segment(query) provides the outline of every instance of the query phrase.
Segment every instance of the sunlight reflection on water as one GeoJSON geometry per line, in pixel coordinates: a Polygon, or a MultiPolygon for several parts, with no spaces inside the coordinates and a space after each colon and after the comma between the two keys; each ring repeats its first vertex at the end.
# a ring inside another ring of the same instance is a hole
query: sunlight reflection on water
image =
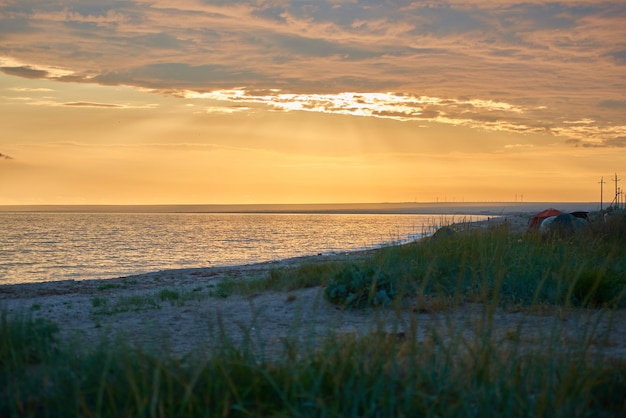
{"type": "MultiPolygon", "coordinates": [[[[252,263],[299,256],[364,249],[397,242],[407,242],[432,233],[436,227],[461,220],[470,220],[469,216],[453,215],[308,214],[165,214],[161,213],[133,214],[93,213],[0,213],[0,220],[3,230],[0,239],[0,284],[47,281],[109,278],[168,269],[234,265],[252,263]]],[[[479,220],[482,216],[471,216],[471,220],[479,220]]]]}

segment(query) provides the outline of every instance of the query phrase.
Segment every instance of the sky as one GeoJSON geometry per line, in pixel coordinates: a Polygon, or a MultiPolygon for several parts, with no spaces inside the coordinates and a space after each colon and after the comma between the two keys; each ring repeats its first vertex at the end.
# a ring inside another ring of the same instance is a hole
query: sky
{"type": "Polygon", "coordinates": [[[612,1],[378,0],[63,0],[50,3],[38,0],[0,0],[0,205],[39,204],[210,204],[398,202],[599,201],[602,178],[605,202],[614,197],[614,177],[626,163],[626,2],[612,1]]]}

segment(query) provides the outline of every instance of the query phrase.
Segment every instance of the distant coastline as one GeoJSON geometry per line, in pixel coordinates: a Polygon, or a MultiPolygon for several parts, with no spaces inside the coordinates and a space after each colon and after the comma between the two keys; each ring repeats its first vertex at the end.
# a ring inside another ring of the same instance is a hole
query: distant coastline
{"type": "Polygon", "coordinates": [[[157,205],[0,205],[0,212],[24,212],[89,213],[257,213],[278,214],[282,213],[331,214],[473,214],[501,216],[509,214],[535,212],[551,207],[566,211],[592,211],[599,210],[599,202],[464,202],[436,202],[424,203],[406,202],[404,203],[348,203],[326,204],[189,204],[175,205],[171,204],[157,205]]]}

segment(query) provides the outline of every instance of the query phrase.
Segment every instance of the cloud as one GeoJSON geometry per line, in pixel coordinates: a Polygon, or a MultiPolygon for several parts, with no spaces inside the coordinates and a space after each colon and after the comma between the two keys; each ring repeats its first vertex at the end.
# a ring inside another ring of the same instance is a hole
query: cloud
{"type": "Polygon", "coordinates": [[[31,33],[37,33],[30,25],[30,20],[26,17],[10,17],[6,15],[0,14],[0,41],[2,41],[5,37],[10,36],[14,36],[17,34],[27,35],[31,33]]]}
{"type": "Polygon", "coordinates": [[[163,88],[163,80],[168,80],[168,87],[175,89],[182,89],[207,84],[219,86],[224,85],[230,86],[239,80],[255,80],[256,85],[263,81],[264,74],[242,69],[238,70],[222,65],[200,65],[196,66],[183,63],[178,63],[153,64],[137,68],[133,68],[123,71],[109,72],[93,77],[92,81],[104,84],[129,84],[149,88],[163,88]]]}
{"type": "Polygon", "coordinates": [[[623,130],[623,70],[626,59],[625,44],[615,40],[626,39],[626,6],[620,1],[591,2],[583,1],[566,2],[470,0],[443,0],[435,2],[399,1],[395,2],[319,0],[281,1],[127,0],[123,1],[71,0],[60,3],[27,0],[0,3],[0,71],[25,78],[45,78],[73,82],[134,86],[184,97],[190,92],[221,97],[216,100],[257,102],[277,111],[312,111],[403,120],[429,120],[509,132],[548,133],[566,140],[575,139],[598,146],[616,146],[623,130]],[[245,98],[222,97],[214,92],[238,89],[245,91],[245,98]],[[393,96],[370,104],[372,96],[394,91],[393,96]],[[421,103],[416,97],[438,98],[437,103],[421,103]],[[594,120],[581,126],[563,121],[594,120]]]}
{"type": "Polygon", "coordinates": [[[260,91],[248,91],[244,89],[232,89],[201,93],[186,91],[182,96],[189,99],[200,99],[235,102],[241,104],[263,104],[283,112],[302,111],[390,119],[401,121],[432,121],[450,125],[464,126],[494,131],[529,134],[549,134],[562,138],[569,143],[588,143],[594,146],[615,146],[621,142],[613,140],[626,134],[626,125],[598,126],[597,121],[589,118],[571,121],[567,120],[552,121],[549,110],[541,106],[520,106],[505,102],[473,99],[449,99],[393,93],[364,93],[350,92],[335,94],[301,94],[283,93],[278,90],[260,91]]]}
{"type": "Polygon", "coordinates": [[[79,107],[86,107],[107,108],[123,108],[124,106],[116,104],[99,103],[87,102],[70,102],[68,103],[63,103],[64,106],[79,107]]]}
{"type": "Polygon", "coordinates": [[[598,106],[604,108],[621,109],[625,109],[626,107],[626,100],[603,100],[598,103],[598,106]]]}
{"type": "Polygon", "coordinates": [[[10,57],[0,55],[0,71],[5,73],[5,74],[18,76],[26,78],[36,79],[41,78],[58,78],[71,75],[73,71],[60,68],[59,66],[55,66],[35,64],[26,64],[23,62],[10,57]]]}
{"type": "Polygon", "coordinates": [[[622,148],[626,147],[626,135],[622,137],[612,138],[606,141],[605,142],[606,145],[614,147],[618,147],[622,148]]]}
{"type": "Polygon", "coordinates": [[[251,108],[246,106],[208,106],[203,109],[204,112],[210,114],[232,114],[242,112],[246,112],[251,110],[251,108]]]}
{"type": "MultiPolygon", "coordinates": [[[[139,102],[111,103],[87,100],[83,99],[69,100],[65,97],[59,97],[47,95],[37,95],[37,93],[48,93],[55,90],[44,88],[25,88],[17,87],[6,90],[22,93],[35,93],[30,96],[0,96],[4,100],[4,104],[22,104],[32,106],[36,106],[56,108],[61,107],[115,109],[153,109],[159,106],[155,103],[147,103],[143,101],[139,102]]],[[[68,94],[67,93],[63,96],[75,96],[72,93],[68,94]]],[[[90,95],[82,95],[85,96],[93,96],[98,93],[93,93],[90,95]]]]}
{"type": "Polygon", "coordinates": [[[49,76],[47,71],[34,69],[30,67],[0,67],[0,71],[6,74],[18,76],[26,78],[35,79],[45,78],[49,76]]]}
{"type": "Polygon", "coordinates": [[[35,88],[19,87],[15,87],[13,88],[8,88],[8,90],[20,92],[52,92],[55,90],[48,88],[35,88]]]}
{"type": "Polygon", "coordinates": [[[613,58],[617,64],[622,65],[626,65],[626,50],[619,50],[617,51],[612,51],[606,54],[606,56],[613,58]]]}
{"type": "Polygon", "coordinates": [[[149,48],[153,48],[159,50],[173,50],[183,48],[185,44],[185,41],[180,40],[166,33],[157,33],[138,36],[139,37],[134,38],[132,42],[149,48]]]}

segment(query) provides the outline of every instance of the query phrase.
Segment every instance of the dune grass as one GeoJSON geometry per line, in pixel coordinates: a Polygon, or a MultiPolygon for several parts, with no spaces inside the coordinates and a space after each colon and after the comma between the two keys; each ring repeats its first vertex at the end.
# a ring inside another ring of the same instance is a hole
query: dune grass
{"type": "MultiPolygon", "coordinates": [[[[497,336],[490,320],[494,307],[504,305],[602,308],[602,312],[623,308],[626,271],[626,235],[599,223],[577,236],[551,239],[511,233],[504,227],[486,230],[468,230],[410,245],[383,249],[353,262],[313,263],[294,268],[270,271],[269,275],[247,283],[225,282],[220,285],[224,295],[325,285],[328,297],[345,309],[397,307],[404,298],[444,298],[452,303],[477,302],[485,306],[485,320],[469,338],[463,330],[434,331],[425,339],[418,339],[415,325],[396,335],[380,329],[367,335],[337,335],[330,330],[321,345],[314,346],[286,338],[283,351],[270,357],[259,351],[248,340],[236,345],[218,332],[222,348],[181,358],[161,352],[157,354],[130,345],[126,340],[104,341],[98,347],[84,347],[77,341],[60,341],[57,325],[28,315],[0,314],[0,416],[15,417],[127,417],[249,416],[358,417],[613,417],[626,416],[626,359],[616,359],[594,350],[592,338],[565,343],[557,333],[546,333],[540,346],[528,344],[513,331],[497,336]]],[[[161,301],[178,302],[183,296],[170,289],[156,295],[161,301]]]]}
{"type": "Polygon", "coordinates": [[[458,335],[451,339],[435,333],[426,341],[417,343],[409,330],[401,337],[376,331],[366,336],[329,336],[323,345],[314,350],[296,342],[286,343],[282,354],[270,360],[245,344],[241,346],[228,345],[206,357],[178,358],[174,356],[149,354],[119,340],[89,349],[57,340],[53,324],[25,319],[9,322],[4,314],[2,318],[3,333],[0,345],[2,360],[0,371],[0,416],[103,417],[275,416],[346,417],[374,416],[477,417],[616,417],[625,413],[626,362],[592,355],[582,347],[561,346],[555,339],[546,351],[525,350],[516,342],[502,343],[486,330],[471,341],[458,335]]]}
{"type": "Polygon", "coordinates": [[[230,280],[219,283],[222,294],[251,294],[267,290],[284,291],[313,286],[325,286],[329,299],[346,308],[385,305],[407,296],[411,297],[436,296],[450,298],[458,302],[474,302],[530,306],[537,304],[597,307],[626,307],[626,214],[613,215],[611,223],[605,223],[602,218],[594,219],[585,230],[568,237],[512,233],[505,224],[486,229],[473,229],[470,224],[456,226],[455,231],[408,245],[387,247],[347,262],[313,262],[295,267],[270,270],[269,276],[246,282],[230,280]]]}
{"type": "Polygon", "coordinates": [[[617,234],[613,229],[606,235],[592,229],[603,226],[598,223],[591,223],[587,230],[570,237],[548,237],[532,234],[513,234],[508,231],[506,225],[488,230],[470,230],[440,237],[429,242],[381,250],[364,267],[393,285],[396,294],[403,295],[412,293],[445,295],[460,300],[496,304],[519,304],[527,306],[541,304],[624,307],[626,300],[626,235],[617,234]]]}

